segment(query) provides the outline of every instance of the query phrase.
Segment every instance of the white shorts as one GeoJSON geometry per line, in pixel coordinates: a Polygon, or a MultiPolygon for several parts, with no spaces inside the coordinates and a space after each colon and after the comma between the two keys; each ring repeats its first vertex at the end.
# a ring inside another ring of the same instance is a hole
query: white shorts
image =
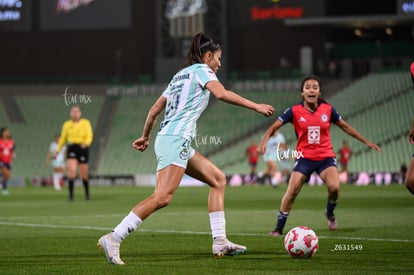
{"type": "Polygon", "coordinates": [[[265,162],[270,161],[276,162],[277,160],[277,156],[276,151],[274,152],[265,152],[265,155],[264,153],[263,158],[265,162]]]}
{"type": "Polygon", "coordinates": [[[65,161],[63,160],[59,160],[55,159],[51,161],[51,164],[53,168],[58,168],[65,167],[65,161]]]}
{"type": "Polygon", "coordinates": [[[156,137],[155,144],[155,151],[157,158],[157,171],[158,171],[172,164],[178,166],[182,167],[186,169],[187,165],[189,159],[195,155],[195,151],[190,145],[190,141],[184,138],[179,136],[167,135],[160,135],[156,137]]]}

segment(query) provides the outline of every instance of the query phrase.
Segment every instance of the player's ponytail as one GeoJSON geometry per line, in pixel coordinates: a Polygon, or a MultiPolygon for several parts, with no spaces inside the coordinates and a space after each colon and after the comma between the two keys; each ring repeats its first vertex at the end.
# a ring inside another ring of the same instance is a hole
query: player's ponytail
{"type": "Polygon", "coordinates": [[[222,48],[221,47],[218,43],[216,43],[210,38],[206,36],[201,32],[199,32],[193,37],[192,42],[187,54],[186,62],[184,63],[184,67],[190,66],[197,63],[203,63],[203,57],[205,53],[209,51],[213,53],[218,50],[222,48]]]}
{"type": "Polygon", "coordinates": [[[0,130],[0,138],[3,139],[4,137],[4,132],[9,129],[6,127],[1,127],[0,130]]]}

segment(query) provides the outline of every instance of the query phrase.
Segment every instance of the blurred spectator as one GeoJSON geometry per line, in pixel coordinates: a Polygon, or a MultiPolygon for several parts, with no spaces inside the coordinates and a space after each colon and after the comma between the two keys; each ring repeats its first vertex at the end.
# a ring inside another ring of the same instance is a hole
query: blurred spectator
{"type": "Polygon", "coordinates": [[[249,147],[247,148],[246,153],[247,158],[248,156],[248,160],[250,167],[250,172],[249,183],[252,184],[256,184],[257,178],[256,169],[258,161],[258,157],[257,146],[256,142],[252,140],[249,147]]]}
{"type": "Polygon", "coordinates": [[[333,60],[329,62],[328,67],[328,77],[331,78],[336,78],[338,74],[338,72],[337,63],[333,60]]]}
{"type": "Polygon", "coordinates": [[[2,195],[8,195],[9,193],[7,186],[8,181],[11,175],[11,165],[15,156],[14,149],[15,151],[15,144],[12,138],[11,133],[9,129],[5,127],[0,129],[0,170],[2,178],[2,183],[1,181],[2,189],[2,195]]]}
{"type": "Polygon", "coordinates": [[[278,154],[276,164],[280,174],[280,179],[277,183],[281,182],[285,182],[288,183],[292,169],[293,162],[294,158],[292,156],[291,151],[286,143],[281,143],[278,149],[278,154]]]}
{"type": "Polygon", "coordinates": [[[339,151],[340,157],[340,161],[341,169],[340,174],[344,174],[344,176],[342,177],[346,178],[346,182],[347,180],[349,171],[348,170],[348,164],[350,157],[351,159],[352,152],[347,142],[344,139],[342,147],[339,151]]]}
{"type": "Polygon", "coordinates": [[[55,137],[54,141],[50,144],[47,154],[45,162],[45,166],[48,167],[51,162],[53,169],[53,185],[55,190],[61,190],[61,184],[64,176],[65,168],[65,166],[66,146],[63,146],[59,153],[55,155],[58,145],[60,137],[61,136],[57,134],[55,137]]]}
{"type": "Polygon", "coordinates": [[[274,177],[277,170],[276,160],[277,161],[278,160],[277,151],[278,153],[278,148],[280,148],[284,146],[285,140],[284,136],[279,131],[275,131],[275,133],[268,140],[266,144],[266,150],[263,157],[265,162],[266,162],[266,168],[263,172],[264,183],[267,185],[267,184],[271,183],[272,185],[276,185],[276,183],[274,177]]]}
{"type": "Polygon", "coordinates": [[[405,182],[406,176],[408,169],[406,164],[404,162],[402,165],[401,163],[398,179],[398,183],[401,184],[405,182]]]}

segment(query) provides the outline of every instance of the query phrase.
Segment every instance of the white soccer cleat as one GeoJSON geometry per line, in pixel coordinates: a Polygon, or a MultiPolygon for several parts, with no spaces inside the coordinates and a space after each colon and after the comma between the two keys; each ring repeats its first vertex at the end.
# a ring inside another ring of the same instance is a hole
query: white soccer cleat
{"type": "Polygon", "coordinates": [[[328,218],[328,226],[329,230],[333,231],[337,230],[337,222],[335,218],[331,219],[328,218]]]}
{"type": "Polygon", "coordinates": [[[329,230],[333,231],[337,230],[337,223],[336,219],[334,215],[330,216],[329,217],[327,213],[325,210],[325,215],[328,220],[328,226],[329,230]]]}
{"type": "Polygon", "coordinates": [[[223,241],[216,240],[213,242],[212,249],[213,254],[217,257],[222,257],[226,255],[229,256],[237,255],[245,253],[248,249],[244,246],[233,243],[226,239],[222,240],[223,241]]]}
{"type": "Polygon", "coordinates": [[[112,237],[112,233],[108,233],[100,238],[98,241],[97,245],[100,249],[104,251],[108,262],[112,264],[119,265],[125,265],[125,264],[120,258],[120,243],[116,242],[112,237]]]}

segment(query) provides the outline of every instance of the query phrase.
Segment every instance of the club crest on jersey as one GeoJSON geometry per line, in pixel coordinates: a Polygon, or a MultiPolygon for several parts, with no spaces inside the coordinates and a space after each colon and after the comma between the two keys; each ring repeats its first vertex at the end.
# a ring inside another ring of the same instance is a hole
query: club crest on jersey
{"type": "Polygon", "coordinates": [[[321,117],[321,119],[323,122],[327,122],[328,120],[328,116],[325,114],[324,113],[321,117]]]}
{"type": "Polygon", "coordinates": [[[179,157],[183,160],[187,160],[188,158],[188,150],[189,149],[185,148],[180,152],[179,157]]]}

